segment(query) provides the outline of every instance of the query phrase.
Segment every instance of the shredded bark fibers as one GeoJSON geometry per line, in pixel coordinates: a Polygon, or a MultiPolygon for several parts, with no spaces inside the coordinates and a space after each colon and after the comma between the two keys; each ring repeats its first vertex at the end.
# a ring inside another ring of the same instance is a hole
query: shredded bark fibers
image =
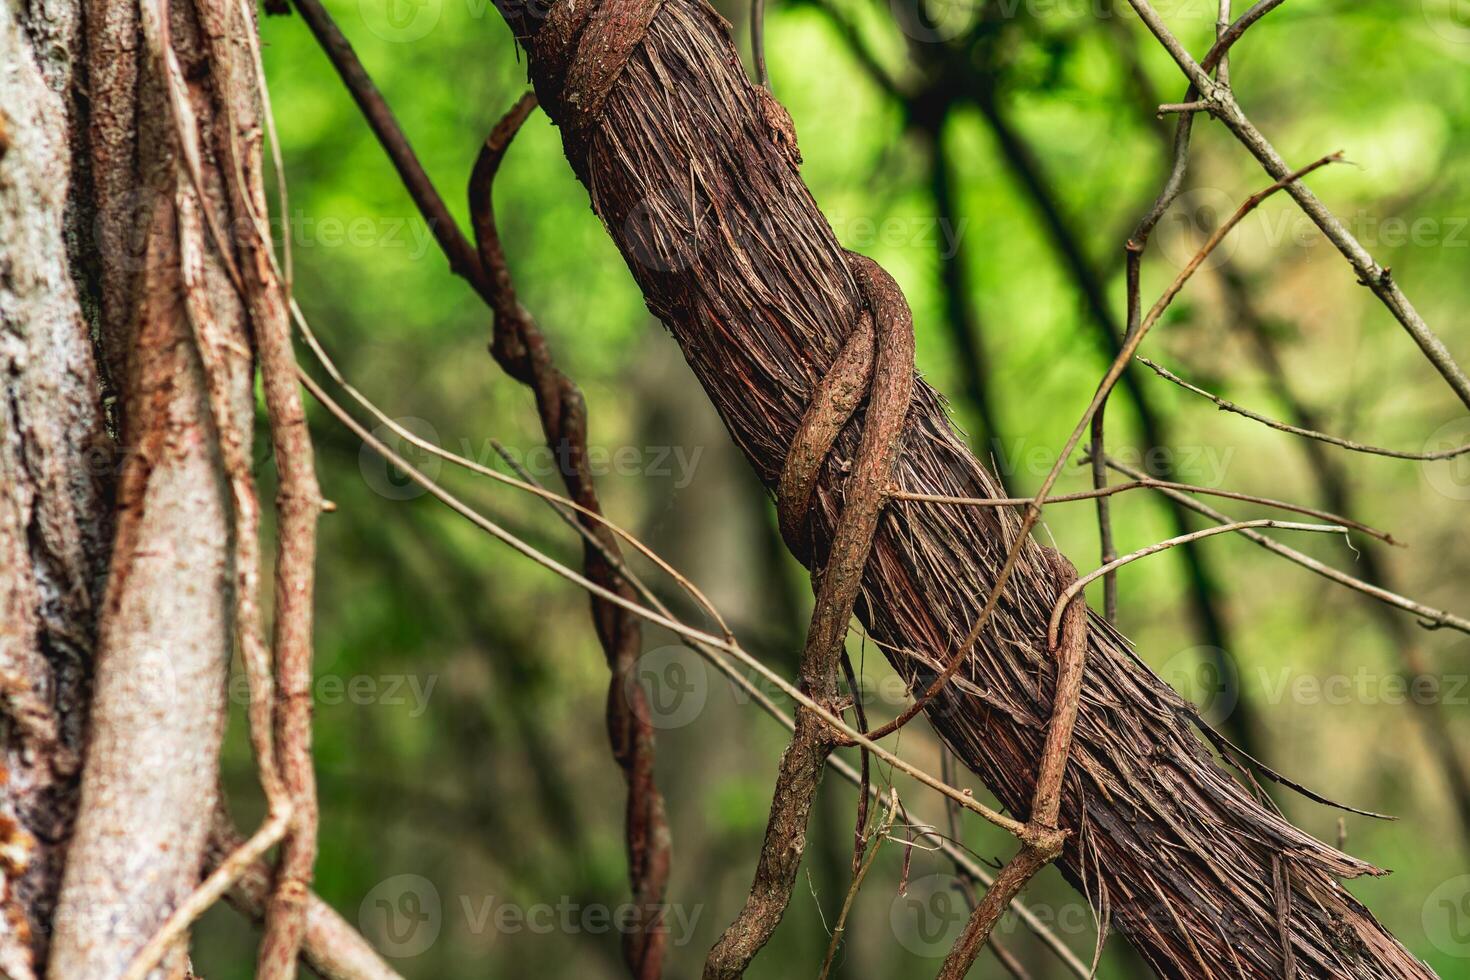
{"type": "MultiPolygon", "coordinates": [[[[501,8],[527,50],[537,95],[563,129],[568,156],[656,316],[666,324],[752,466],[774,491],[789,446],[813,391],[859,318],[860,298],[843,250],[798,174],[797,157],[770,98],[747,80],[722,17],[698,0],[664,0],[620,72],[574,70],[579,57],[598,57],[606,44],[575,47],[586,21],[540,34],[542,23],[557,24],[557,9],[501,8]],[[578,112],[586,91],[565,92],[568,74],[611,79],[593,119],[578,112]]],[[[1124,636],[1092,615],[1084,689],[1064,790],[1061,825],[1072,832],[1060,864],[1066,877],[1098,905],[1104,893],[1117,925],[1162,977],[1282,977],[1286,934],[1300,975],[1380,980],[1433,976],[1338,883],[1340,878],[1382,873],[1294,828],[1218,765],[1193,727],[1193,708],[1136,657],[1124,636]],[[1289,908],[1283,925],[1272,877],[1279,861],[1289,908]]],[[[886,511],[864,577],[857,614],[913,689],[924,690],[973,623],[1020,522],[1009,510],[895,501],[886,511]]],[[[960,673],[926,711],[933,727],[1008,809],[1024,817],[1030,804],[1055,688],[1055,664],[1045,652],[1046,621],[1058,593],[1042,546],[1030,542],[985,634],[960,673]]],[[[1000,497],[1002,488],[955,434],[941,396],[922,381],[915,388],[895,480],[900,490],[956,496],[1000,497]]],[[[864,419],[861,410],[839,438],[814,495],[809,568],[824,564],[864,419]]]]}

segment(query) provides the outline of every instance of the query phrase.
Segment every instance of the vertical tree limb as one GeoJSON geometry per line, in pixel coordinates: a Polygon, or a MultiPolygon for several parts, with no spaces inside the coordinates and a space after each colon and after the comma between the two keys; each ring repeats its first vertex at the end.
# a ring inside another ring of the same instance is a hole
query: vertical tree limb
{"type": "Polygon", "coordinates": [[[307,927],[306,904],[316,853],[318,813],[311,749],[312,687],[312,632],[317,519],[322,507],[309,431],[296,376],[287,301],[272,252],[263,179],[262,135],[267,124],[257,94],[263,84],[256,45],[257,26],[250,6],[228,0],[210,0],[198,6],[208,22],[213,84],[225,96],[215,127],[215,143],[222,167],[241,270],[261,370],[262,384],[278,480],[276,499],[277,542],[272,662],[277,682],[272,739],[285,789],[292,803],[291,821],[281,848],[256,971],[259,980],[288,980],[295,976],[298,953],[307,927]]]}
{"type": "MultiPolygon", "coordinates": [[[[117,531],[99,625],[97,670],[79,811],[57,910],[48,975],[59,980],[117,977],[172,908],[191,892],[199,875],[216,793],[218,756],[225,718],[224,685],[233,644],[234,526],[204,368],[185,306],[184,235],[174,201],[191,190],[177,159],[164,82],[155,68],[142,68],[136,8],[99,2],[88,24],[93,86],[92,149],[102,235],[104,348],[121,371],[121,435],[126,454],[118,490],[117,531]]],[[[251,417],[249,343],[244,314],[222,265],[209,261],[196,288],[206,294],[220,338],[232,346],[221,360],[225,376],[217,378],[227,421],[248,439],[251,417]]],[[[201,56],[194,24],[181,18],[176,35],[190,59],[201,56]]],[[[187,958],[177,947],[161,972],[180,976],[187,958]]]]}
{"type": "MultiPolygon", "coordinates": [[[[518,101],[488,136],[470,180],[469,199],[478,250],[478,273],[495,317],[491,353],[505,372],[534,391],[546,443],[557,451],[561,478],[572,500],[580,507],[575,519],[590,535],[584,540],[583,561],[589,578],[627,600],[637,598],[633,584],[617,570],[622,560],[619,545],[607,526],[594,518],[602,511],[588,459],[586,406],[579,388],[556,367],[538,326],[517,299],[496,227],[493,206],[493,181],[507,147],[537,102],[529,94],[518,101]]],[[[630,611],[593,596],[593,619],[611,674],[608,691],[607,724],[614,757],[622,769],[627,790],[625,826],[630,880],[639,917],[636,928],[623,934],[624,960],[636,980],[658,980],[669,936],[662,917],[672,850],[663,797],[653,779],[654,735],[645,693],[632,672],[641,649],[641,627],[630,611]]]]}
{"type": "Polygon", "coordinates": [[[0,89],[0,376],[5,380],[0,405],[0,716],[0,974],[18,980],[43,976],[66,844],[76,807],[85,722],[105,564],[111,539],[110,498],[115,448],[104,427],[101,383],[90,336],[70,270],[68,203],[76,179],[69,142],[76,120],[62,96],[71,86],[71,59],[54,57],[57,45],[74,47],[80,18],[8,5],[0,13],[0,59],[6,78],[0,89]]]}

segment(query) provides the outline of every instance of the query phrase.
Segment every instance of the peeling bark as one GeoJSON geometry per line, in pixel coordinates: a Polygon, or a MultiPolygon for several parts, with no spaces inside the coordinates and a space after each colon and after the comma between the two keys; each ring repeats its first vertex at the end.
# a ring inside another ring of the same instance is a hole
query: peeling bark
{"type": "MultiPolygon", "coordinates": [[[[207,247],[195,189],[180,157],[161,66],[144,54],[135,7],[96,0],[86,10],[92,109],[90,141],[98,210],[96,226],[101,265],[102,346],[120,389],[120,431],[124,454],[117,493],[117,531],[99,623],[95,688],[78,815],[57,912],[48,976],[60,979],[115,977],[200,878],[217,793],[218,755],[226,717],[225,684],[233,639],[233,519],[195,331],[221,337],[229,420],[248,448],[252,417],[250,339],[246,316],[217,247],[207,247]]],[[[196,150],[204,166],[204,192],[209,208],[228,213],[209,132],[216,95],[203,83],[206,48],[190,9],[169,9],[169,35],[189,87],[190,107],[206,133],[196,150]]],[[[180,977],[188,967],[182,944],[154,975],[180,977]]]]}

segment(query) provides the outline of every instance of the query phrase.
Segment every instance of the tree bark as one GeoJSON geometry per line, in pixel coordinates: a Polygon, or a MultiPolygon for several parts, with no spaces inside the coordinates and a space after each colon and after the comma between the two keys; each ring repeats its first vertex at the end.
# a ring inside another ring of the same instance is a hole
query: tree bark
{"type": "Polygon", "coordinates": [[[30,980],[43,972],[67,839],[75,811],[95,635],[95,617],[110,540],[112,441],[105,430],[102,397],[89,333],[69,266],[67,235],[75,227],[67,212],[72,180],[70,43],[77,37],[77,11],[67,4],[33,5],[24,11],[9,3],[0,9],[0,310],[0,372],[6,388],[0,404],[0,715],[0,973],[15,980],[30,980]]]}
{"type": "MultiPolygon", "coordinates": [[[[699,0],[666,0],[655,7],[605,0],[588,12],[508,3],[500,9],[526,48],[537,95],[562,130],[568,157],[654,313],[667,325],[743,451],[767,487],[773,488],[807,401],[858,317],[859,294],[842,250],[799,176],[794,148],[768,96],[747,81],[722,18],[699,0]]],[[[1369,979],[1432,976],[1336,880],[1377,870],[1309,837],[1266,808],[1220,767],[1195,733],[1195,711],[1139,661],[1122,636],[1094,616],[1090,623],[1087,673],[1060,820],[1071,833],[1061,864],[1064,874],[1095,900],[1106,894],[1117,924],[1161,976],[1281,977],[1289,953],[1307,974],[1369,979]],[[1281,903],[1272,889],[1276,863],[1286,870],[1281,903]]],[[[858,614],[913,689],[924,690],[970,628],[1019,525],[1013,513],[908,503],[888,509],[866,572],[858,614]]],[[[946,742],[1011,811],[1023,816],[1030,805],[1055,683],[1055,664],[1045,652],[1046,619],[1057,597],[1044,553],[1033,541],[1024,547],[1019,573],[961,674],[927,710],[930,721],[946,742]]],[[[951,429],[941,396],[922,383],[916,391],[897,479],[900,490],[957,496],[1000,496],[1000,487],[951,429]]],[[[825,562],[862,421],[861,415],[846,430],[827,466],[814,509],[814,568],[825,562]]]]}
{"type": "MultiPolygon", "coordinates": [[[[88,143],[97,213],[94,225],[100,268],[100,344],[119,388],[120,469],[116,534],[98,626],[96,674],[79,810],[68,854],[47,975],[58,980],[116,977],[200,878],[216,798],[219,754],[226,716],[225,684],[234,638],[234,520],[199,337],[212,334],[219,342],[216,398],[247,452],[253,417],[251,342],[245,314],[216,242],[206,245],[205,218],[186,167],[160,61],[149,55],[138,6],[89,0],[86,10],[90,108],[88,143]]],[[[168,22],[153,27],[170,38],[188,89],[188,108],[199,122],[205,201],[216,214],[229,213],[215,152],[216,98],[228,97],[205,84],[206,43],[190,5],[158,5],[168,22]]],[[[188,961],[181,943],[154,975],[184,976],[188,961]]]]}

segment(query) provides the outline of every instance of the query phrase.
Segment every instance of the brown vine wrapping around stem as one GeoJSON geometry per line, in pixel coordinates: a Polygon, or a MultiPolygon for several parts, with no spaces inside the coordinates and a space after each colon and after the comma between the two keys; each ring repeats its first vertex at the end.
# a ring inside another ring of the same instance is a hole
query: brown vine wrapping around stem
{"type": "MultiPolygon", "coordinates": [[[[592,119],[579,119],[565,137],[570,160],[654,312],[670,329],[736,440],[768,487],[774,487],[804,408],[860,313],[859,293],[840,246],[797,174],[794,151],[741,67],[722,18],[698,0],[664,0],[592,119]]],[[[1192,728],[1190,707],[1140,662],[1119,633],[1094,616],[1088,628],[1087,671],[1063,793],[1060,826],[1071,833],[1059,865],[1069,879],[1110,903],[1118,926],[1162,976],[1280,976],[1284,958],[1271,873],[1277,856],[1291,855],[1289,940],[1300,970],[1355,979],[1432,976],[1336,880],[1377,870],[1317,841],[1262,806],[1215,762],[1192,728]]],[[[965,635],[1017,529],[1016,517],[1005,510],[908,503],[886,509],[856,610],[900,673],[921,690],[935,675],[953,644],[965,635]]],[[[1045,619],[1058,594],[1045,553],[1033,542],[1023,550],[1016,576],[962,672],[927,709],[929,719],[955,753],[1017,814],[1028,813],[1055,689],[1054,665],[1044,650],[1045,619]]],[[[954,434],[939,394],[917,383],[895,481],[901,491],[996,497],[1000,486],[954,434]]],[[[528,49],[533,82],[554,121],[568,122],[561,95],[580,29],[552,6],[544,37],[534,10],[507,6],[501,10],[528,49]]],[[[814,494],[811,568],[824,565],[862,414],[842,432],[814,494]]]]}
{"type": "MultiPolygon", "coordinates": [[[[815,601],[800,665],[801,690],[837,714],[837,666],[844,661],[844,640],[895,466],[914,382],[914,341],[912,315],[895,281],[870,258],[848,253],[867,307],[806,409],[783,467],[777,502],[783,534],[794,549],[803,551],[812,491],[835,440],[858,409],[864,389],[869,391],[863,431],[826,561],[817,582],[815,601]]],[[[706,980],[739,977],[774,932],[788,905],[806,841],[810,811],[827,757],[838,742],[837,733],[818,722],[814,712],[801,708],[791,742],[783,755],[754,881],[743,909],[710,952],[703,972],[706,980]]]]}
{"type": "MultiPolygon", "coordinates": [[[[625,827],[631,885],[638,916],[636,927],[623,933],[624,958],[634,980],[658,980],[668,940],[663,905],[671,863],[671,845],[663,798],[654,780],[654,735],[645,695],[632,671],[642,650],[640,622],[631,612],[596,596],[591,597],[593,621],[612,674],[608,689],[607,724],[614,757],[623,771],[628,790],[625,827]]],[[[469,192],[482,282],[495,317],[491,353],[507,374],[533,390],[546,442],[558,459],[560,475],[570,498],[589,512],[602,513],[588,459],[586,406],[579,388],[555,366],[540,328],[518,302],[495,224],[492,194],[493,179],[510,141],[536,104],[527,94],[507,114],[488,137],[473,172],[469,192]]],[[[640,597],[616,568],[622,562],[618,541],[606,526],[580,511],[575,518],[592,535],[583,542],[584,568],[589,579],[633,602],[640,597]]]]}

